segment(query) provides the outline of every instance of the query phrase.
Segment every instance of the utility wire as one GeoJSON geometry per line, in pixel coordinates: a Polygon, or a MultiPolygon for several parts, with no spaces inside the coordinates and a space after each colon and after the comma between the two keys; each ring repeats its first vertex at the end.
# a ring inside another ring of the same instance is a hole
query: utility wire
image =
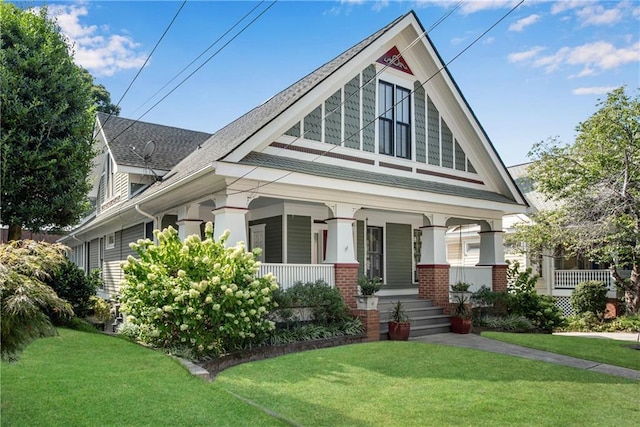
{"type": "MultiPolygon", "coordinates": [[[[404,53],[410,49],[431,31],[436,28],[454,12],[458,8],[462,5],[462,0],[460,0],[454,5],[455,6],[442,16],[426,30],[420,34],[395,57],[399,57],[404,53]]],[[[390,65],[386,64],[370,79],[362,84],[359,88],[343,100],[339,105],[329,112],[325,112],[324,116],[322,117],[320,127],[326,120],[326,118],[341,109],[344,104],[363,88],[369,84],[375,82],[375,79],[386,70],[388,69],[390,65]]],[[[305,136],[305,134],[311,130],[310,129],[303,132],[293,140],[285,145],[284,147],[280,147],[276,154],[277,154],[286,149],[305,136]]],[[[239,177],[233,180],[228,186],[231,186],[257,169],[259,167],[255,166],[239,177]]],[[[344,141],[355,135],[369,125],[369,123],[353,133],[337,144],[329,150],[327,152],[338,146],[341,146],[344,141]]],[[[315,161],[316,159],[311,160],[315,161]]]]}
{"type": "MultiPolygon", "coordinates": [[[[422,87],[447,67],[481,39],[490,31],[505,19],[521,5],[526,0],[521,0],[503,16],[477,37],[461,51],[441,67],[433,74],[423,82],[420,83],[418,87],[410,91],[408,95],[397,102],[358,130],[352,133],[341,141],[340,145],[334,145],[326,151],[318,155],[309,162],[313,162],[324,156],[332,151],[337,147],[341,146],[345,141],[359,133],[378,119],[383,114],[393,109],[405,99],[413,94],[417,89],[422,87]]],[[[242,190],[230,194],[232,195],[247,192],[256,191],[260,188],[279,181],[294,173],[294,171],[290,171],[275,179],[264,183],[260,183],[256,186],[247,190],[242,190]]],[[[245,177],[249,174],[257,169],[259,167],[255,166],[241,177],[233,181],[230,185],[245,177]]]]}
{"type": "Polygon", "coordinates": [[[236,27],[257,9],[265,1],[262,0],[248,12],[239,20],[203,51],[187,65],[172,78],[159,89],[134,111],[133,114],[134,114],[143,107],[154,98],[170,84],[175,80],[205,54],[217,44],[226,36],[236,27]]]}
{"type": "MultiPolygon", "coordinates": [[[[179,8],[174,15],[172,19],[157,42],[136,74],[116,104],[116,107],[118,107],[131,88],[134,83],[137,79],[149,61],[161,42],[164,38],[170,29],[180,13],[183,8],[186,4],[188,0],[184,0],[179,8]]],[[[110,112],[108,116],[105,120],[98,132],[100,132],[106,123],[108,122],[112,115],[110,112]]]]}
{"type": "Polygon", "coordinates": [[[276,4],[278,0],[274,0],[269,6],[262,11],[229,40],[210,56],[200,65],[172,89],[161,98],[141,115],[133,121],[119,133],[111,139],[113,141],[123,134],[136,123],[163,101],[189,79],[205,65],[233,41],[265,13],[276,4]]]}

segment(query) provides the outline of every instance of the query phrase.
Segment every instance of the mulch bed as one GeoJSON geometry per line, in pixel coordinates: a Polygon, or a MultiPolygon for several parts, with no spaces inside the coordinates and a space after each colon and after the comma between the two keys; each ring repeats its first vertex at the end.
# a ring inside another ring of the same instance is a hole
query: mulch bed
{"type": "Polygon", "coordinates": [[[197,365],[202,367],[208,371],[212,380],[214,379],[217,374],[227,368],[241,364],[303,351],[333,347],[343,345],[359,343],[367,341],[367,334],[354,335],[335,337],[325,339],[309,341],[297,342],[274,346],[268,346],[232,353],[218,357],[214,359],[199,362],[197,365]]]}

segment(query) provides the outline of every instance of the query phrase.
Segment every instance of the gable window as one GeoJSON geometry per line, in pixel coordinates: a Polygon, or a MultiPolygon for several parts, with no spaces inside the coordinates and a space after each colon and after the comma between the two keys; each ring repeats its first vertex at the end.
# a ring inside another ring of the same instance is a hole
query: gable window
{"type": "Polygon", "coordinates": [[[410,101],[411,99],[409,90],[380,80],[379,85],[379,153],[409,159],[411,158],[411,116],[410,101]]]}

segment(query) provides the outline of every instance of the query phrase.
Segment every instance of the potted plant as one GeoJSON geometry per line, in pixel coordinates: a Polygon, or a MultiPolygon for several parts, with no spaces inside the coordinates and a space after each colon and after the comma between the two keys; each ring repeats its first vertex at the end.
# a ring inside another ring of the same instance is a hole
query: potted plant
{"type": "Polygon", "coordinates": [[[410,322],[408,316],[405,311],[403,303],[401,301],[397,301],[394,306],[390,314],[390,319],[388,322],[388,334],[390,340],[408,340],[410,333],[410,322]]]}
{"type": "Polygon", "coordinates": [[[461,334],[466,334],[470,333],[472,325],[472,313],[467,304],[468,300],[467,296],[462,296],[458,295],[456,298],[456,304],[455,311],[453,315],[450,320],[451,324],[451,332],[461,334]]]}
{"type": "Polygon", "coordinates": [[[361,310],[377,310],[378,298],[375,294],[380,290],[383,284],[379,277],[368,278],[364,276],[360,276],[359,282],[360,294],[356,297],[357,308],[361,310]]]}
{"type": "Polygon", "coordinates": [[[472,293],[468,291],[471,285],[471,284],[463,281],[459,281],[450,286],[450,302],[457,302],[459,298],[468,299],[472,293]]]}

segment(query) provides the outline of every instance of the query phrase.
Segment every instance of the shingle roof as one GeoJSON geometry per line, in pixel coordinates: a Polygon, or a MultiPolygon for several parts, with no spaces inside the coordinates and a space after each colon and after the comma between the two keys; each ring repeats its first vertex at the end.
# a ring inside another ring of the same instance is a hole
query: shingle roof
{"type": "Polygon", "coordinates": [[[514,181],[532,208],[536,211],[553,209],[556,206],[554,202],[547,199],[545,195],[535,190],[532,180],[528,176],[528,168],[532,163],[525,163],[509,167],[508,170],[514,181]]]}
{"type": "Polygon", "coordinates": [[[312,175],[387,186],[394,188],[400,188],[446,195],[465,197],[476,199],[503,203],[514,204],[514,200],[494,192],[437,182],[423,180],[414,178],[402,177],[342,167],[328,164],[283,157],[261,153],[252,152],[239,163],[254,166],[259,166],[303,173],[312,175]]]}
{"type": "Polygon", "coordinates": [[[109,117],[106,113],[97,112],[98,129],[102,128],[115,161],[118,165],[150,168],[164,170],[169,170],[195,150],[209,138],[212,134],[133,120],[114,116],[109,117]],[[141,157],[147,142],[151,140],[155,142],[156,149],[145,164],[141,157]]]}
{"type": "Polygon", "coordinates": [[[218,131],[203,144],[200,150],[192,153],[183,160],[167,175],[165,180],[156,183],[145,191],[145,195],[151,194],[181,179],[198,171],[215,161],[223,158],[249,138],[293,105],[306,94],[389,30],[397,23],[413,12],[409,13],[400,17],[308,75],[218,131]]]}

